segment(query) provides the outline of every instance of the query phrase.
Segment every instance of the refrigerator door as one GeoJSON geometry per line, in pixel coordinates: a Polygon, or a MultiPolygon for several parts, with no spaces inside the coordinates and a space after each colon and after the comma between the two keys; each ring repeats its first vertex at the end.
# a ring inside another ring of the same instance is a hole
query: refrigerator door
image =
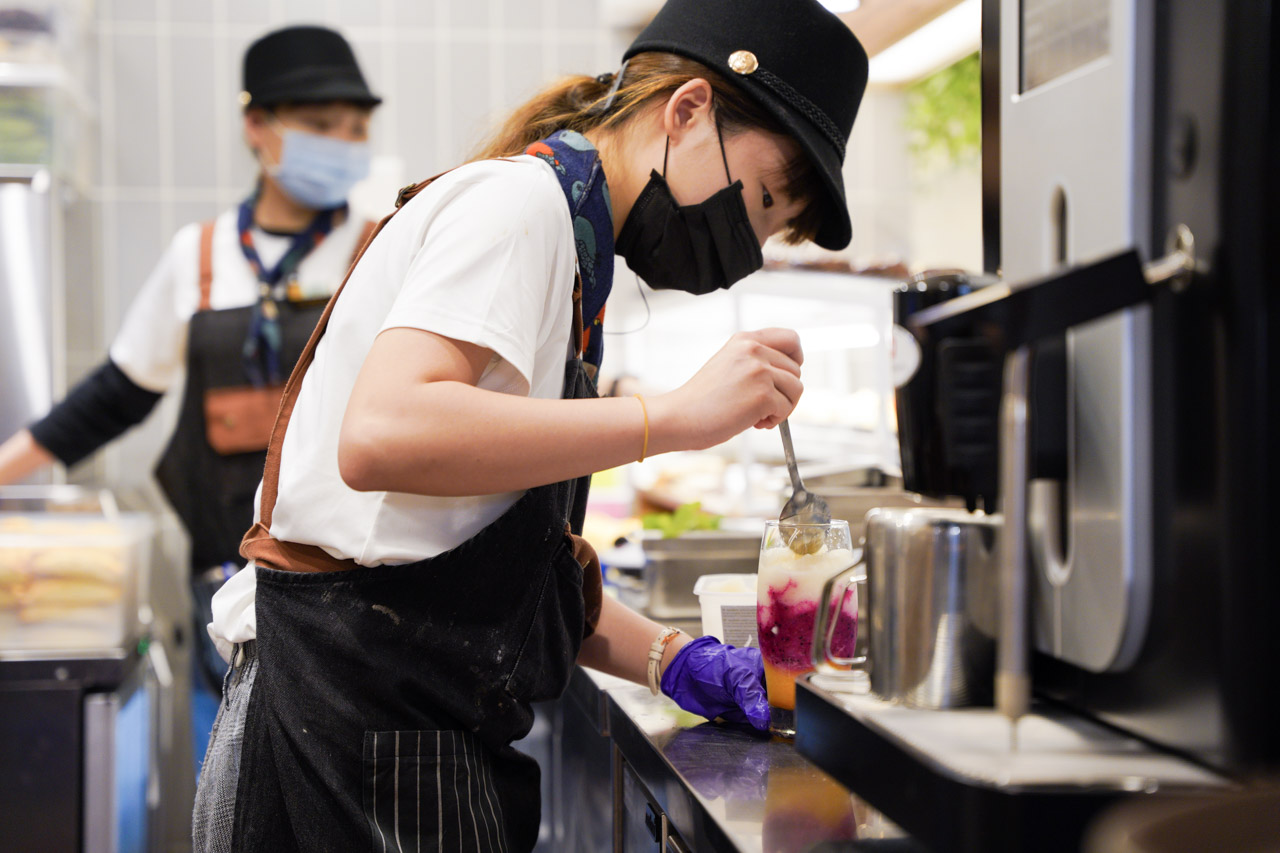
{"type": "Polygon", "coordinates": [[[54,299],[51,264],[52,226],[50,182],[47,172],[37,171],[29,174],[0,175],[0,436],[8,436],[48,410],[52,402],[54,346],[52,331],[54,299]]]}

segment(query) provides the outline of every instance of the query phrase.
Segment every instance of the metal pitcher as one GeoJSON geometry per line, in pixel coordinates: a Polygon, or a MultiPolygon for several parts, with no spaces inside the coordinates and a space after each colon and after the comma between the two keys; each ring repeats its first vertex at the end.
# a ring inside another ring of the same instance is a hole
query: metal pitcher
{"type": "Polygon", "coordinates": [[[997,621],[996,547],[1001,517],[942,507],[876,508],[867,513],[863,562],[828,580],[817,613],[813,651],[815,666],[855,667],[868,672],[871,690],[877,697],[911,707],[937,709],[990,703],[997,621]],[[830,652],[830,603],[865,573],[866,585],[867,643],[865,659],[834,657],[830,652]]]}

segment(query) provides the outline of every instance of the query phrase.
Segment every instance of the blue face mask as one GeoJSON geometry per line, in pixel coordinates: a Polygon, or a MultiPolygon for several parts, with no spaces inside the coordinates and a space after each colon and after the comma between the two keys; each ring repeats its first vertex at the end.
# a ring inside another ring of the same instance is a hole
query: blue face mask
{"type": "Polygon", "coordinates": [[[283,127],[279,131],[283,142],[280,160],[276,165],[266,167],[267,172],[286,194],[298,203],[312,209],[321,210],[337,207],[345,203],[352,187],[369,173],[371,154],[369,144],[365,142],[352,142],[283,127]]]}

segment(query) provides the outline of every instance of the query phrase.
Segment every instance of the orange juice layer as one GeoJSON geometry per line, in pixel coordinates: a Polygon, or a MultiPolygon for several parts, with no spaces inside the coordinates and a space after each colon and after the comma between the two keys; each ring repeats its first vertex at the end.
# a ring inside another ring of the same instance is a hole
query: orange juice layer
{"type": "Polygon", "coordinates": [[[777,667],[765,659],[764,664],[765,678],[769,704],[777,708],[791,710],[795,709],[795,678],[812,669],[789,670],[777,667]]]}

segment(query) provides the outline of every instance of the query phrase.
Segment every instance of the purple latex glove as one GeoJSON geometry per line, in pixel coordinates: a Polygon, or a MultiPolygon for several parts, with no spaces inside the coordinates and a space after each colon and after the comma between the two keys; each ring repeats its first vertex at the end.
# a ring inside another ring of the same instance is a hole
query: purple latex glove
{"type": "Polygon", "coordinates": [[[719,717],[731,722],[746,723],[761,731],[768,731],[770,716],[764,684],[763,662],[759,650],[754,648],[739,648],[724,644],[713,636],[703,636],[683,646],[664,672],[660,685],[662,692],[673,700],[683,709],[710,719],[719,717]]]}

